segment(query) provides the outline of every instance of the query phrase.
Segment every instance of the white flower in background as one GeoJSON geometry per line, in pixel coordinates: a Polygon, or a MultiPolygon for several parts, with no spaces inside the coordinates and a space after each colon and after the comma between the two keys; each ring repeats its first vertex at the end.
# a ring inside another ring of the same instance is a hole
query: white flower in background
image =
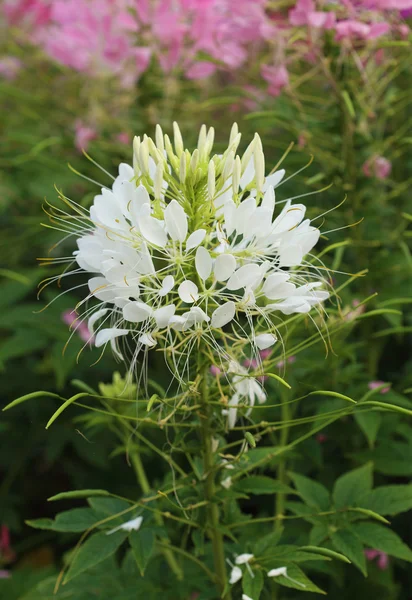
{"type": "MultiPolygon", "coordinates": [[[[128,358],[133,366],[141,350],[159,346],[173,350],[179,343],[179,353],[172,353],[175,375],[182,381],[188,367],[187,356],[200,338],[223,360],[229,362],[231,358],[219,340],[233,332],[250,343],[255,354],[274,345],[277,339],[275,320],[280,314],[306,313],[326,300],[330,294],[321,288],[324,282],[305,258],[318,241],[319,232],[305,217],[305,205],[285,201],[282,210],[276,215],[275,188],[282,183],[284,169],[265,176],[265,160],[260,139],[257,134],[241,157],[237,153],[240,137],[236,124],[232,129],[228,147],[222,155],[212,155],[214,131],[202,126],[197,147],[192,154],[185,149],[179,128],[174,123],[174,146],[158,125],[155,140],[135,138],[133,145],[133,167],[122,163],[111,188],[103,188],[95,198],[89,212],[65,198],[74,211],[74,216],[56,208],[51,215],[58,228],[78,237],[74,258],[78,266],[73,272],[85,271],[88,275],[88,293],[80,304],[87,307],[81,318],[88,318],[88,325],[97,347],[111,346],[116,356],[122,360],[121,344],[128,352],[128,358]]],[[[256,380],[239,377],[243,374],[236,366],[238,379],[233,382],[235,393],[230,402],[229,421],[236,421],[236,405],[242,398],[252,407],[255,401],[264,402],[266,395],[256,380]]]]}
{"type": "Polygon", "coordinates": [[[254,557],[254,555],[249,553],[244,553],[235,557],[235,566],[229,559],[225,559],[231,567],[231,571],[229,579],[229,583],[232,585],[241,579],[243,575],[243,573],[239,566],[240,565],[245,565],[250,574],[253,579],[254,575],[249,563],[254,557]]]}
{"type": "Polygon", "coordinates": [[[120,530],[123,530],[128,532],[133,531],[138,531],[143,521],[143,517],[140,516],[128,521],[108,531],[107,534],[108,535],[112,534],[120,530]]]}
{"type": "Polygon", "coordinates": [[[267,574],[267,576],[273,578],[277,577],[282,576],[288,579],[294,583],[304,588],[306,587],[306,585],[290,577],[287,572],[287,567],[281,567],[270,570],[267,574]]]}
{"type": "Polygon", "coordinates": [[[251,597],[245,594],[242,594],[242,600],[254,600],[251,597]]]}
{"type": "Polygon", "coordinates": [[[230,382],[232,388],[234,392],[228,403],[228,408],[222,410],[222,414],[228,416],[228,428],[234,428],[237,419],[238,407],[240,403],[247,404],[250,408],[246,411],[246,416],[249,415],[256,401],[260,404],[265,402],[267,397],[261,383],[255,378],[250,376],[247,369],[234,360],[231,360],[228,368],[228,373],[233,375],[230,382]]]}

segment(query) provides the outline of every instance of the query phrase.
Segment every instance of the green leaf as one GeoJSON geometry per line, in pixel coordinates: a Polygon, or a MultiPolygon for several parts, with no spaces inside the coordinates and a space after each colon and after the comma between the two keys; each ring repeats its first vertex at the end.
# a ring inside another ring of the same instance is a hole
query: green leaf
{"type": "Polygon", "coordinates": [[[412,551],[401,539],[397,534],[390,529],[382,525],[376,523],[360,522],[353,525],[353,529],[356,534],[363,543],[373,549],[379,550],[397,558],[412,562],[412,551]]]}
{"type": "Polygon", "coordinates": [[[382,422],[382,417],[381,413],[377,412],[355,412],[354,417],[356,422],[364,434],[370,446],[373,447],[377,437],[378,432],[382,422]]]}
{"type": "Polygon", "coordinates": [[[264,579],[262,571],[253,571],[253,578],[248,569],[244,574],[242,579],[242,583],[243,593],[245,594],[254,600],[259,600],[263,587],[264,583],[264,579]]]}
{"type": "Polygon", "coordinates": [[[66,499],[81,498],[86,498],[96,496],[110,496],[110,493],[108,491],[101,489],[84,489],[82,490],[76,490],[65,492],[63,492],[49,498],[48,497],[48,501],[53,501],[66,499]]]}
{"type": "Polygon", "coordinates": [[[306,504],[319,510],[327,510],[330,505],[330,495],[328,490],[321,484],[307,477],[292,472],[290,475],[299,494],[306,504]]]}
{"type": "Polygon", "coordinates": [[[256,475],[237,481],[233,487],[237,491],[258,495],[262,494],[285,493],[294,493],[290,487],[281,482],[266,476],[256,475]]]}
{"type": "Polygon", "coordinates": [[[294,564],[289,564],[287,567],[287,572],[288,578],[282,575],[274,578],[275,582],[285,587],[296,589],[302,592],[316,592],[320,594],[325,594],[325,592],[312,582],[298,566],[294,564]]]}
{"type": "Polygon", "coordinates": [[[336,550],[349,558],[354,565],[357,566],[364,576],[367,577],[366,563],[363,546],[359,538],[349,529],[339,530],[331,534],[331,541],[336,550]]]}
{"type": "Polygon", "coordinates": [[[351,512],[355,512],[366,516],[369,518],[379,521],[383,523],[388,524],[390,523],[386,518],[378,514],[371,510],[359,507],[353,507],[349,509],[347,509],[351,512]]]}
{"type": "Polygon", "coordinates": [[[142,576],[151,557],[154,549],[155,539],[155,535],[151,529],[142,529],[138,531],[132,531],[129,537],[129,540],[137,565],[142,576]]]}
{"type": "Polygon", "coordinates": [[[102,532],[92,535],[80,548],[75,554],[65,578],[65,583],[69,581],[83,572],[93,567],[114,553],[126,539],[128,532],[124,531],[119,531],[110,535],[102,532]]]}
{"type": "Polygon", "coordinates": [[[26,521],[29,526],[40,529],[45,529],[63,532],[82,532],[93,526],[97,521],[96,516],[93,511],[87,508],[76,508],[71,510],[62,512],[56,516],[55,520],[49,519],[40,519],[32,521],[26,521]]]}
{"type": "Polygon", "coordinates": [[[341,399],[346,401],[352,403],[356,404],[356,401],[349,397],[338,392],[333,391],[321,390],[318,390],[311,392],[307,395],[322,395],[329,396],[341,399]]]}
{"type": "Polygon", "coordinates": [[[371,491],[362,497],[359,501],[360,505],[381,515],[395,515],[412,509],[412,484],[407,485],[392,485],[379,487],[371,491]]]}
{"type": "Polygon", "coordinates": [[[372,463],[368,463],[363,466],[347,473],[338,478],[335,484],[333,492],[333,497],[335,504],[338,509],[352,506],[356,504],[359,498],[372,489],[373,480],[372,479],[373,467],[372,463]]]}
{"type": "Polygon", "coordinates": [[[282,530],[277,530],[279,531],[274,531],[258,539],[255,544],[253,548],[253,554],[257,557],[261,556],[264,552],[272,547],[276,546],[280,539],[282,534],[282,530]]]}
{"type": "Polygon", "coordinates": [[[333,559],[334,558],[343,562],[350,564],[351,561],[344,555],[336,552],[327,548],[315,546],[304,546],[299,549],[301,550],[311,552],[316,554],[317,553],[323,556],[329,557],[333,559]]]}
{"type": "Polygon", "coordinates": [[[322,523],[323,524],[317,524],[312,527],[310,534],[309,540],[311,544],[317,546],[329,537],[329,533],[327,525],[322,523]]]}

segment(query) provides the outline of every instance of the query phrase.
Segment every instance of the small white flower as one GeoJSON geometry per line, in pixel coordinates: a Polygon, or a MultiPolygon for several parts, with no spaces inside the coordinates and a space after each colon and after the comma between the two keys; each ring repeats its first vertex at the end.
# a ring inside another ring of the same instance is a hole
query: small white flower
{"type": "Polygon", "coordinates": [[[306,587],[306,585],[290,577],[287,572],[287,567],[281,567],[270,570],[267,574],[268,577],[275,577],[282,576],[288,579],[294,583],[304,588],[306,587]]]}
{"type": "Polygon", "coordinates": [[[254,556],[253,554],[245,553],[242,554],[237,556],[235,560],[235,563],[238,565],[244,564],[249,562],[254,556]]]}
{"type": "Polygon", "coordinates": [[[245,594],[242,594],[242,600],[254,600],[251,597],[245,594]]]}
{"type": "Polygon", "coordinates": [[[221,481],[221,485],[226,489],[230,489],[230,488],[232,484],[232,480],[231,476],[229,476],[227,477],[221,481]]]}
{"type": "Polygon", "coordinates": [[[122,524],[107,532],[105,533],[108,535],[112,534],[120,530],[129,531],[127,532],[133,531],[137,531],[139,530],[143,520],[143,517],[139,516],[122,524]]]}
{"type": "Polygon", "coordinates": [[[241,569],[237,566],[234,566],[231,571],[230,577],[229,580],[229,584],[233,585],[234,584],[241,579],[243,574],[241,569]]]}

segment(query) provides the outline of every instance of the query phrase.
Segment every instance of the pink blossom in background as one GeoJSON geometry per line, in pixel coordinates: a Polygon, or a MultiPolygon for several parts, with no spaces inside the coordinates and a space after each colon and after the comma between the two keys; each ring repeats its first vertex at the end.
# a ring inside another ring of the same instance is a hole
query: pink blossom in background
{"type": "Polygon", "coordinates": [[[4,56],[0,58],[0,76],[1,76],[8,80],[12,80],[16,78],[18,74],[22,67],[22,63],[17,57],[11,56],[4,56]]]}
{"type": "Polygon", "coordinates": [[[7,579],[11,577],[11,575],[10,571],[4,569],[0,569],[0,579],[7,579]]]}
{"type": "MultiPolygon", "coordinates": [[[[374,381],[372,381],[368,383],[368,388],[371,390],[373,390],[383,385],[385,382],[378,380],[374,381]]],[[[381,389],[380,392],[381,394],[385,394],[390,391],[390,386],[389,386],[381,389]]]]}
{"type": "Polygon", "coordinates": [[[46,0],[4,0],[2,7],[2,9],[9,22],[13,25],[24,25],[41,26],[46,24],[50,21],[51,4],[46,0]]]}
{"type": "Polygon", "coordinates": [[[390,174],[392,169],[392,165],[389,160],[382,156],[375,155],[366,161],[365,162],[362,167],[362,170],[365,176],[370,177],[375,177],[382,180],[386,179],[390,174]]]}
{"type": "Polygon", "coordinates": [[[353,19],[341,20],[336,25],[336,39],[337,41],[345,39],[356,39],[371,40],[381,36],[389,32],[390,28],[389,23],[383,22],[369,24],[353,19]]]}
{"type": "Polygon", "coordinates": [[[371,561],[377,558],[377,564],[380,570],[386,570],[389,565],[389,559],[388,555],[384,552],[373,549],[364,549],[364,553],[367,560],[371,561]]]}
{"type": "Polygon", "coordinates": [[[326,442],[328,438],[328,436],[326,434],[320,433],[316,435],[316,441],[320,444],[322,444],[326,442]]]}
{"type": "Polygon", "coordinates": [[[283,360],[279,361],[276,365],[278,369],[282,369],[284,368],[286,364],[293,364],[296,360],[296,356],[290,356],[286,361],[286,362],[283,360]]]}
{"type": "Polygon", "coordinates": [[[116,135],[116,140],[121,143],[127,145],[131,144],[131,137],[129,133],[127,132],[122,132],[116,135]]]}
{"type": "Polygon", "coordinates": [[[309,25],[316,28],[330,29],[334,27],[335,21],[335,13],[328,11],[315,11],[315,2],[312,0],[298,0],[294,8],[289,11],[289,20],[292,25],[296,26],[309,25]]]}
{"type": "Polygon", "coordinates": [[[95,129],[91,127],[84,124],[80,119],[75,122],[75,145],[77,149],[81,152],[83,150],[87,150],[89,143],[97,137],[97,133],[95,129]]]}
{"type": "Polygon", "coordinates": [[[68,309],[62,313],[61,317],[63,322],[69,325],[70,329],[77,333],[81,340],[91,345],[94,341],[94,337],[89,330],[85,321],[79,320],[78,316],[74,310],[68,309]]]}
{"type": "MultiPolygon", "coordinates": [[[[5,525],[1,525],[0,530],[0,555],[3,560],[7,562],[13,561],[15,557],[15,553],[11,546],[10,536],[10,532],[9,528],[5,525]]],[[[5,572],[8,573],[8,571],[5,572]]]]}
{"type": "Polygon", "coordinates": [[[345,315],[344,313],[343,319],[346,321],[350,321],[354,320],[359,316],[364,313],[366,309],[365,305],[361,305],[359,301],[360,300],[355,299],[352,301],[352,305],[353,309],[348,311],[345,315]]]}
{"type": "Polygon", "coordinates": [[[211,365],[209,370],[212,375],[215,376],[220,376],[222,373],[221,369],[215,365],[211,365]]]}
{"type": "Polygon", "coordinates": [[[289,81],[289,76],[286,67],[283,65],[271,65],[261,65],[261,74],[263,78],[269,85],[268,89],[268,93],[275,97],[280,95],[283,88],[288,85],[289,81]]]}

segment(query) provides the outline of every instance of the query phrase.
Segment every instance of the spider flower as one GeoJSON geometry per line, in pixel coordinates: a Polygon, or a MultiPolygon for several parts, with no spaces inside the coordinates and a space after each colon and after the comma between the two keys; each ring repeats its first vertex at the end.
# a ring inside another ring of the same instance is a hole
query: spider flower
{"type": "MultiPolygon", "coordinates": [[[[128,358],[134,365],[141,352],[156,346],[170,352],[173,373],[181,380],[189,362],[186,358],[199,341],[209,345],[222,364],[233,364],[230,349],[235,341],[251,344],[253,356],[273,346],[278,338],[276,324],[282,314],[307,313],[328,298],[323,279],[305,258],[318,241],[320,233],[305,216],[306,207],[287,198],[279,202],[280,210],[276,207],[275,190],[284,182],[284,169],[265,175],[265,159],[260,138],[257,133],[242,156],[237,153],[241,136],[235,123],[232,128],[228,146],[222,154],[213,154],[214,130],[201,126],[197,148],[191,153],[185,148],[179,128],[175,122],[173,143],[158,125],[154,141],[146,136],[133,139],[133,165],[121,164],[111,187],[105,187],[95,197],[89,212],[78,204],[63,198],[76,213],[74,217],[61,210],[53,209],[52,217],[60,229],[77,236],[77,249],[74,253],[75,272],[84,271],[88,276],[88,293],[79,305],[87,307],[82,316],[88,319],[88,326],[98,348],[110,344],[117,358],[123,359],[123,348],[128,349],[128,358]]],[[[240,378],[235,387],[238,395],[261,401],[263,392],[253,380],[242,383],[240,378]]]]}

